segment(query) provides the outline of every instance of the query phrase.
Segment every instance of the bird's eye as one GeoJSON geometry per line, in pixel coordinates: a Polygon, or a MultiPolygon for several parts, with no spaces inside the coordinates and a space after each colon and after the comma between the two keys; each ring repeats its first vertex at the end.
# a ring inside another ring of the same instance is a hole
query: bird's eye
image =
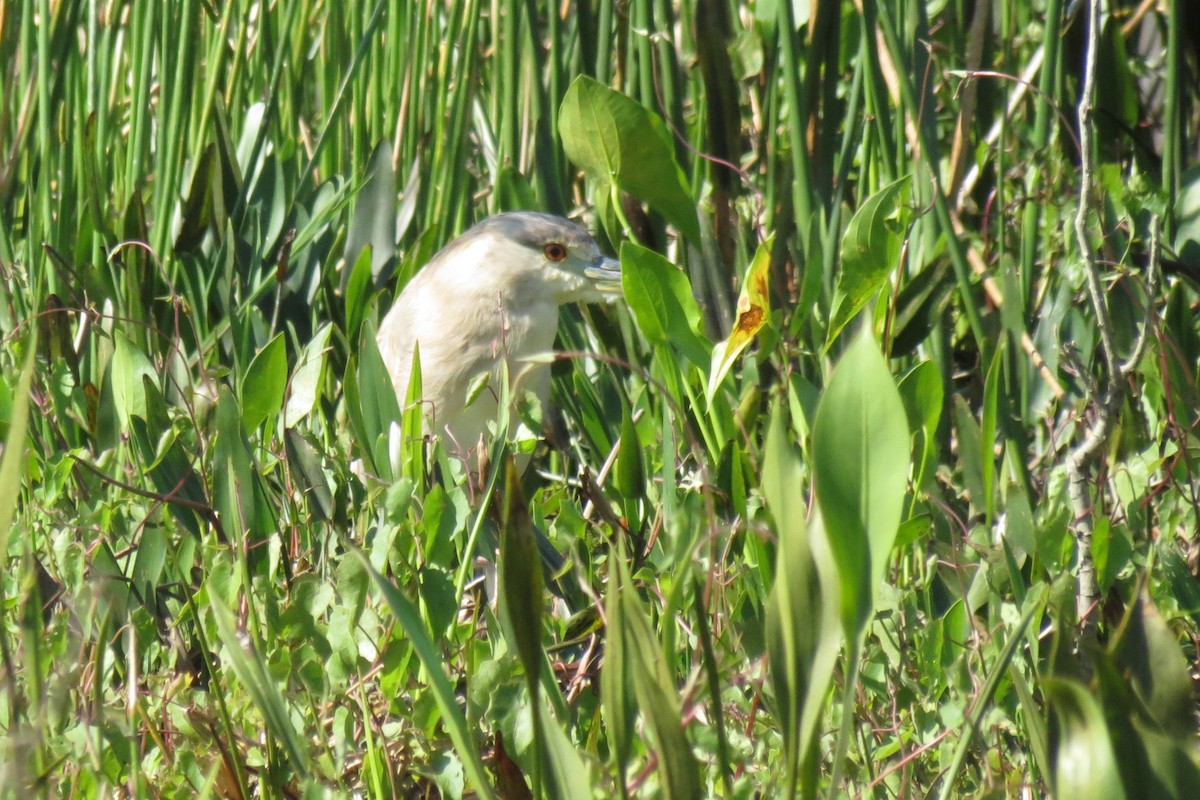
{"type": "Polygon", "coordinates": [[[560,262],[566,259],[567,255],[567,249],[563,244],[556,242],[552,242],[545,245],[543,251],[545,256],[549,261],[556,262],[560,262]]]}

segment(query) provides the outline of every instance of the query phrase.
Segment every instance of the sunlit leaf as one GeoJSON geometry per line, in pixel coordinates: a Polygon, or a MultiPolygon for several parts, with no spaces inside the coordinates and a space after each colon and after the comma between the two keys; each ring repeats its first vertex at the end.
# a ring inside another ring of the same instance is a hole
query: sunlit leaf
{"type": "Polygon", "coordinates": [[[289,392],[284,411],[284,427],[291,427],[297,424],[311,412],[318,396],[320,394],[329,338],[334,326],[326,322],[316,332],[300,354],[289,385],[289,392]]]}
{"type": "MultiPolygon", "coordinates": [[[[771,677],[786,748],[786,773],[793,788],[800,775],[811,775],[815,765],[809,762],[812,742],[824,709],[842,636],[835,602],[828,602],[822,581],[822,573],[836,581],[836,566],[829,562],[822,564],[812,549],[802,494],[803,474],[800,457],[789,440],[781,406],[772,409],[762,465],[762,487],[780,544],[767,614],[767,646],[771,677]]],[[[811,526],[821,526],[820,514],[813,514],[811,526]]]]}
{"type": "Polygon", "coordinates": [[[611,184],[639,198],[677,227],[682,234],[694,244],[700,245],[700,234],[695,207],[682,172],[676,163],[670,137],[659,118],[632,99],[582,74],[574,80],[563,99],[559,114],[559,131],[567,156],[593,178],[605,184],[611,184]]]}
{"type": "Polygon", "coordinates": [[[733,327],[728,338],[714,346],[712,353],[712,361],[706,393],[710,405],[716,390],[740,354],[754,339],[770,318],[769,291],[768,279],[773,238],[769,238],[760,244],[741,288],[733,327]]]}
{"type": "Polygon", "coordinates": [[[907,223],[907,212],[902,201],[910,179],[906,176],[881,189],[863,202],[851,220],[842,239],[841,254],[841,269],[838,274],[833,313],[826,340],[826,349],[837,338],[843,328],[886,282],[888,276],[899,265],[899,257],[907,223]]]}
{"type": "Polygon", "coordinates": [[[278,334],[257,353],[247,369],[241,385],[242,419],[247,430],[252,431],[268,419],[277,416],[281,409],[287,378],[287,366],[286,347],[283,334],[278,334]]]}
{"type": "Polygon", "coordinates": [[[898,529],[909,466],[909,435],[904,408],[890,372],[867,325],[838,363],[818,408],[812,442],[815,488],[830,546],[837,561],[841,583],[841,618],[847,637],[853,639],[873,609],[876,588],[883,576],[898,529]]]}
{"type": "Polygon", "coordinates": [[[655,252],[625,241],[621,247],[622,281],[624,295],[644,335],[653,343],[676,347],[695,365],[705,369],[710,361],[711,344],[702,334],[702,317],[686,275],[655,252]]]}

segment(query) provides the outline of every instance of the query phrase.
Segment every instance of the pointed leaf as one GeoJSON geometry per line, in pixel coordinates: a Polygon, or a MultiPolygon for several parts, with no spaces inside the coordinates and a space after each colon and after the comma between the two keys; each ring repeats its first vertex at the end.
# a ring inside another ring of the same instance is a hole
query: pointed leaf
{"type": "Polygon", "coordinates": [[[571,85],[563,99],[559,114],[559,131],[567,156],[590,176],[603,184],[610,184],[641,199],[675,226],[694,245],[700,245],[700,231],[695,207],[682,172],[676,162],[670,137],[660,119],[635,101],[586,76],[579,76],[571,85]]]}
{"type": "Polygon", "coordinates": [[[841,264],[835,295],[835,308],[827,335],[826,348],[837,338],[843,328],[884,284],[889,274],[898,266],[900,250],[906,230],[908,213],[903,204],[903,193],[910,181],[907,176],[885,187],[867,199],[851,219],[842,241],[841,264]]]}
{"type": "Polygon", "coordinates": [[[255,355],[247,369],[241,385],[242,421],[247,431],[254,431],[265,421],[278,415],[281,409],[287,380],[287,362],[285,341],[282,333],[277,335],[255,355]]]}
{"type": "Polygon", "coordinates": [[[657,253],[629,242],[624,242],[621,247],[622,283],[625,297],[643,334],[654,344],[674,346],[693,363],[703,369],[710,363],[711,344],[701,335],[702,325],[701,314],[686,275],[657,253]]]}
{"type": "Polygon", "coordinates": [[[706,393],[707,399],[710,404],[717,388],[738,356],[754,339],[770,317],[768,277],[773,236],[758,246],[754,260],[748,270],[740,292],[734,326],[728,338],[714,346],[712,353],[712,361],[706,393]]]}
{"type": "Polygon", "coordinates": [[[841,579],[840,615],[847,637],[853,640],[873,610],[876,587],[882,579],[898,529],[908,471],[909,437],[904,408],[890,371],[867,325],[841,359],[820,402],[813,431],[813,466],[816,495],[841,579]]]}

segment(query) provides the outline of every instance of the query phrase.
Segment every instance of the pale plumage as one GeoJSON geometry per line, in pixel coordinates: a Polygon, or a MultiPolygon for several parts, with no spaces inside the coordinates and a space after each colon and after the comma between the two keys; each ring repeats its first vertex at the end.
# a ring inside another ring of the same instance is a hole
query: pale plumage
{"type": "Polygon", "coordinates": [[[619,263],[602,255],[593,239],[582,227],[562,218],[531,212],[513,212],[486,218],[441,250],[412,278],[381,323],[376,340],[401,403],[407,396],[414,346],[419,343],[424,409],[429,431],[450,437],[449,447],[462,453],[474,446],[496,414],[499,366],[506,357],[514,394],[531,389],[544,402],[549,390],[549,366],[527,362],[530,356],[552,350],[560,305],[575,302],[595,302],[621,293],[619,263]],[[489,386],[466,408],[467,390],[481,373],[491,373],[489,386]]]}

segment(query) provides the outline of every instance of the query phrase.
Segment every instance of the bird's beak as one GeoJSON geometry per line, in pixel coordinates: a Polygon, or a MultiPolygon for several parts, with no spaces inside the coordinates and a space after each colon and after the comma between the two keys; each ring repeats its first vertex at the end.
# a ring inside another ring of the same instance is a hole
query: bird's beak
{"type": "Polygon", "coordinates": [[[584,268],[583,273],[585,277],[592,281],[594,288],[601,293],[618,295],[622,294],[620,261],[602,256],[584,268]]]}

